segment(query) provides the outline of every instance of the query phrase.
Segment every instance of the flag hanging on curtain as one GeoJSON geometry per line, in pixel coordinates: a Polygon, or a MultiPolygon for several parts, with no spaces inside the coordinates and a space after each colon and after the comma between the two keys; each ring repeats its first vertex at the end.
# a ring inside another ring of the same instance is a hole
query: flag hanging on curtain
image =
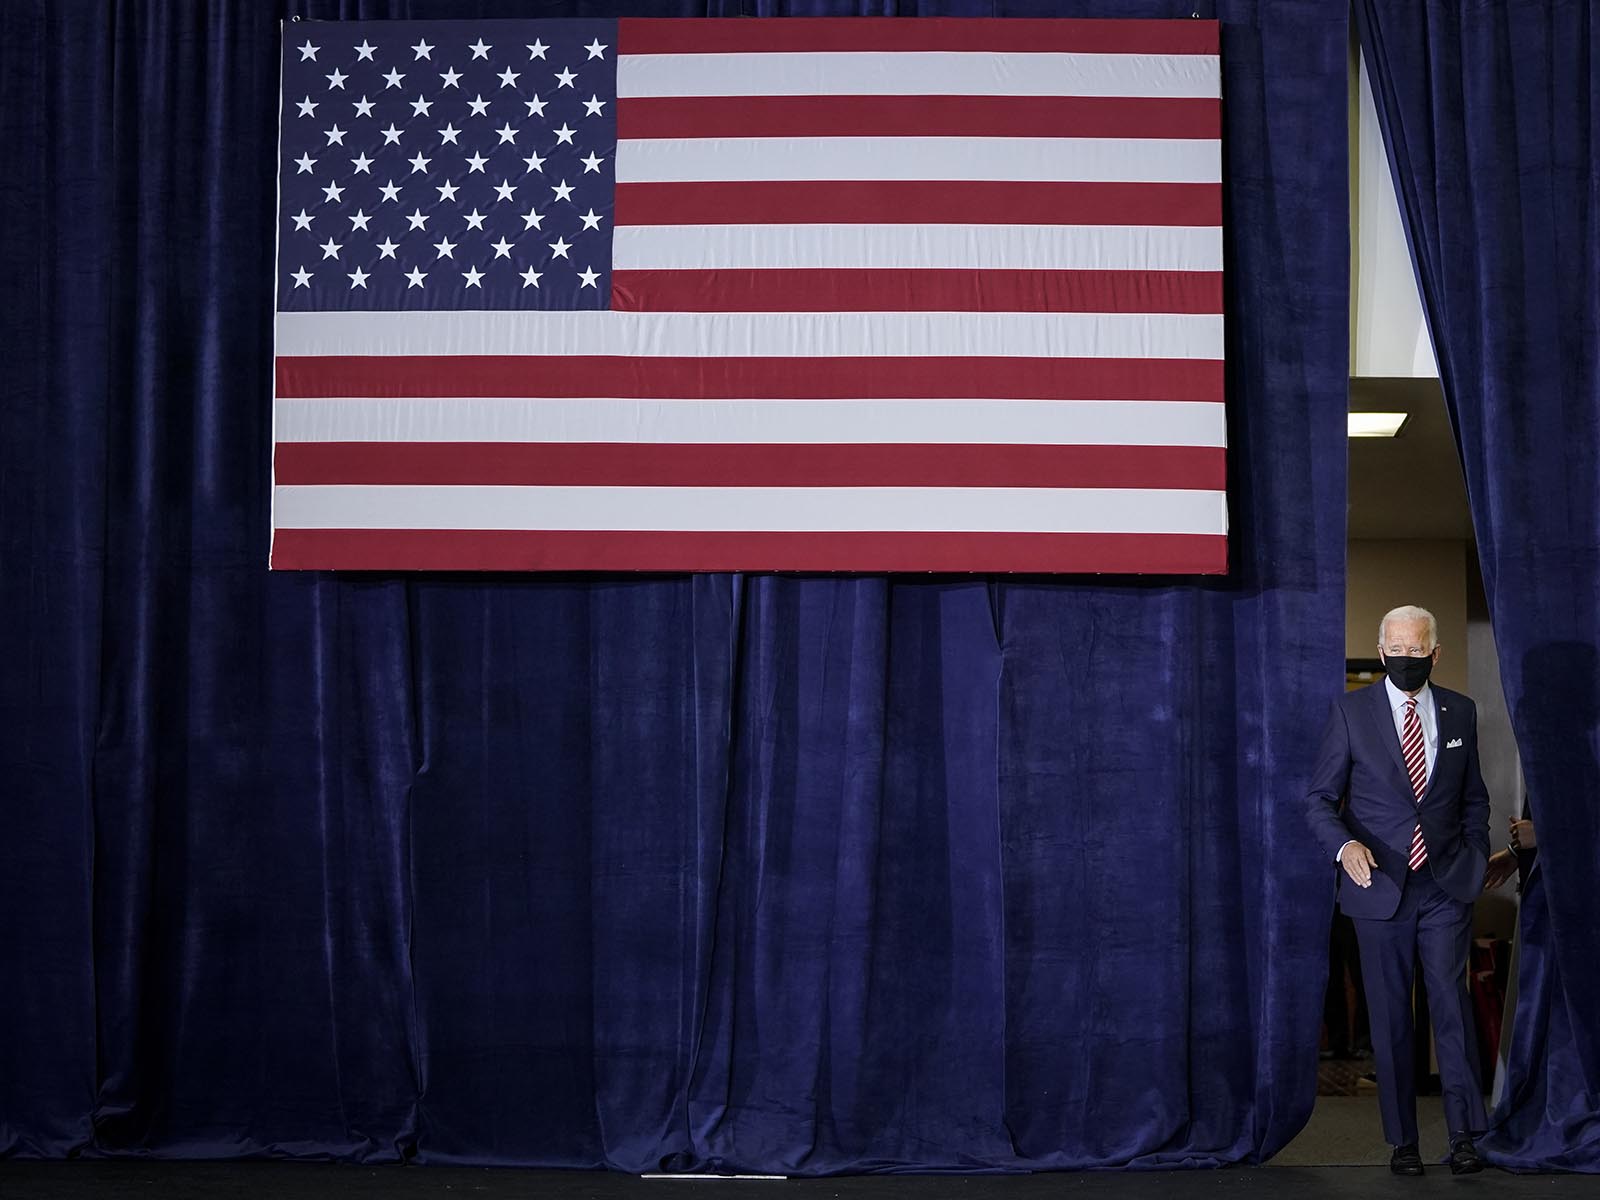
{"type": "Polygon", "coordinates": [[[752,570],[1219,573],[1227,570],[1218,24],[1199,20],[626,19],[613,21],[297,22],[284,26],[274,414],[273,567],[424,570],[752,570]]]}

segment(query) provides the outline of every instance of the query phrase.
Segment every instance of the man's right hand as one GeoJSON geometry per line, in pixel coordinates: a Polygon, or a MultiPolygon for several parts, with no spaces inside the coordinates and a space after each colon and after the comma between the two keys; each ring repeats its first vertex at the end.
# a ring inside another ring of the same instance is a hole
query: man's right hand
{"type": "Polygon", "coordinates": [[[1351,841],[1344,846],[1340,853],[1340,862],[1350,879],[1358,886],[1364,888],[1370,887],[1372,873],[1377,867],[1376,861],[1369,849],[1359,841],[1351,841]]]}
{"type": "Polygon", "coordinates": [[[1517,873],[1517,864],[1514,852],[1509,847],[1496,852],[1488,859],[1483,890],[1488,891],[1501,887],[1507,880],[1517,873]]]}

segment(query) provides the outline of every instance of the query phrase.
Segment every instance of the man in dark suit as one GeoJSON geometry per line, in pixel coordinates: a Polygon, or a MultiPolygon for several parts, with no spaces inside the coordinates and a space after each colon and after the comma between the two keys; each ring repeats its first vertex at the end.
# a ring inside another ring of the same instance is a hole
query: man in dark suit
{"type": "Polygon", "coordinates": [[[1394,1149],[1390,1168],[1398,1174],[1421,1175],[1424,1169],[1417,1145],[1412,995],[1414,972],[1420,962],[1428,996],[1450,1140],[1449,1164],[1456,1174],[1483,1169],[1471,1137],[1486,1127],[1472,1013],[1465,980],[1474,900],[1482,888],[1487,863],[1489,800],[1478,762],[1475,704],[1464,695],[1428,684],[1428,677],[1439,656],[1436,622],[1430,612],[1410,605],[1392,610],[1381,621],[1379,647],[1387,675],[1382,682],[1344,695],[1335,703],[1324,731],[1306,802],[1310,827],[1329,856],[1340,863],[1339,906],[1356,924],[1376,1060],[1383,1130],[1394,1149]]]}

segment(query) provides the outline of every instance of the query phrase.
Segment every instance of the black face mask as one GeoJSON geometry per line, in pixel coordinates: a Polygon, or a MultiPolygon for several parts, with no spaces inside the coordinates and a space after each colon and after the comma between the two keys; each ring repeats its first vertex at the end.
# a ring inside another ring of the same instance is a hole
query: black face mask
{"type": "Polygon", "coordinates": [[[1385,657],[1384,664],[1388,677],[1398,689],[1407,692],[1416,692],[1428,681],[1433,663],[1432,654],[1423,657],[1391,656],[1385,657]]]}

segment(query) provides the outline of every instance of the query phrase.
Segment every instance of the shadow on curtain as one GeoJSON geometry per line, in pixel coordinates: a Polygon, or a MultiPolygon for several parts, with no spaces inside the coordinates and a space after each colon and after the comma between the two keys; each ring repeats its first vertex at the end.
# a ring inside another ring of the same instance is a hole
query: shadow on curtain
{"type": "Polygon", "coordinates": [[[1356,6],[1362,41],[1444,386],[1460,447],[1507,699],[1538,824],[1541,884],[1525,896],[1519,1002],[1505,1096],[1483,1145],[1495,1163],[1514,1169],[1600,1170],[1600,933],[1593,900],[1600,885],[1600,606],[1600,230],[1596,163],[1600,146],[1600,20],[1587,0],[1464,6],[1436,0],[1396,6],[1364,0],[1356,6]]]}
{"type": "MultiPolygon", "coordinates": [[[[1332,878],[1298,816],[1302,775],[1325,700],[1341,686],[1347,265],[1345,138],[1346,12],[1321,0],[1229,0],[1200,10],[1224,20],[1234,569],[1219,580],[746,577],[383,577],[266,573],[278,14],[262,3],[31,1],[0,5],[0,108],[6,166],[5,432],[0,442],[0,913],[0,1152],[12,1155],[286,1156],[807,1173],[1211,1164],[1269,1156],[1300,1128],[1311,1107],[1332,878]]],[[[602,4],[296,3],[305,16],[605,15],[602,4]]],[[[1005,14],[1188,16],[1190,3],[1089,1],[1001,7],[1005,14]]],[[[860,12],[992,14],[987,3],[861,8],[860,12]]]]}

